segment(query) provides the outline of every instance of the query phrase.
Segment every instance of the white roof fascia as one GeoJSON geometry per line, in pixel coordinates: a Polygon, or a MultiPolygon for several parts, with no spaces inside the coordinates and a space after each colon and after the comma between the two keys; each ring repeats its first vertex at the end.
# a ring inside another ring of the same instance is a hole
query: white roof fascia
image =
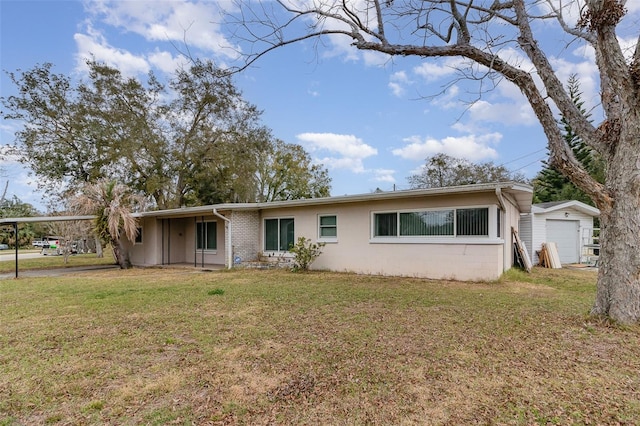
{"type": "Polygon", "coordinates": [[[91,220],[95,219],[97,217],[93,215],[86,215],[84,216],[57,216],[35,217],[8,218],[0,218],[0,224],[25,223],[51,222],[66,221],[91,220]]]}
{"type": "Polygon", "coordinates": [[[537,206],[532,206],[532,212],[537,213],[546,213],[564,209],[568,208],[572,208],[588,215],[595,217],[600,216],[600,212],[597,208],[576,200],[572,200],[564,203],[553,206],[545,209],[537,206]]]}
{"type": "Polygon", "coordinates": [[[220,210],[222,205],[221,203],[216,205],[210,205],[190,207],[184,207],[172,209],[160,210],[155,210],[143,212],[138,212],[133,214],[134,217],[170,217],[174,218],[181,217],[189,217],[203,215],[213,215],[213,210],[216,209],[220,210]]]}
{"type": "Polygon", "coordinates": [[[533,190],[531,186],[515,182],[501,182],[495,183],[457,186],[438,188],[395,191],[315,198],[255,203],[227,203],[212,205],[143,212],[135,214],[136,217],[183,217],[196,215],[213,214],[214,209],[220,211],[237,210],[259,210],[279,208],[334,204],[394,199],[399,198],[408,198],[443,195],[488,192],[495,192],[496,188],[500,188],[504,192],[513,196],[517,203],[520,210],[527,213],[530,209],[533,190]]]}

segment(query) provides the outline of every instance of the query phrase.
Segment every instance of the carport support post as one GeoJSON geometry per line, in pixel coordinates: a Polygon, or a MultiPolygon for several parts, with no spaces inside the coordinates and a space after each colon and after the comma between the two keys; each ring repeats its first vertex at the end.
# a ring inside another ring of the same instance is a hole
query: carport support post
{"type": "Polygon", "coordinates": [[[18,278],[18,270],[19,272],[18,263],[19,252],[18,247],[18,223],[14,221],[13,226],[14,224],[15,244],[15,278],[18,278]]]}

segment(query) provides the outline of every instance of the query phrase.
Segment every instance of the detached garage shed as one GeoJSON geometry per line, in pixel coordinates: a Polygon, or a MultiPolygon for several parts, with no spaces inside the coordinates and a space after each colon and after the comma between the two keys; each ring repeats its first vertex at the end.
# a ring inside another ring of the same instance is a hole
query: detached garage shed
{"type": "Polygon", "coordinates": [[[580,263],[584,246],[593,243],[594,218],[599,217],[599,209],[578,201],[559,201],[533,204],[530,213],[522,214],[520,218],[520,237],[531,255],[534,265],[539,262],[537,251],[540,251],[543,243],[554,242],[557,246],[561,264],[580,263]]]}

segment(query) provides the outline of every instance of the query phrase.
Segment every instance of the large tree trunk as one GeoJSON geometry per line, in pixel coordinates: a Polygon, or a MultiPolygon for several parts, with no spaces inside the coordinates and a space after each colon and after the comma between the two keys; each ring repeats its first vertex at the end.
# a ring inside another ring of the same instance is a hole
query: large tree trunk
{"type": "Polygon", "coordinates": [[[614,157],[609,163],[606,179],[606,186],[613,196],[613,202],[609,208],[601,208],[601,231],[600,236],[601,246],[596,299],[592,313],[598,315],[606,315],[623,324],[640,323],[640,160],[639,156],[640,134],[640,123],[637,118],[630,117],[622,125],[622,129],[614,157]]]}
{"type": "Polygon", "coordinates": [[[96,235],[94,237],[96,252],[96,257],[101,258],[104,256],[103,251],[101,239],[96,235]]]}
{"type": "Polygon", "coordinates": [[[120,240],[112,240],[111,243],[113,248],[114,256],[117,262],[121,269],[127,269],[131,268],[132,264],[131,264],[129,256],[129,252],[126,247],[122,244],[120,240]]]}

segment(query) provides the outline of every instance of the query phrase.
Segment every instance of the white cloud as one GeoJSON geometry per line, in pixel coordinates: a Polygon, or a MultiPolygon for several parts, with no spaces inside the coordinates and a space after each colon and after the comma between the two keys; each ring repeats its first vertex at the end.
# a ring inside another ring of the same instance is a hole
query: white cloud
{"type": "Polygon", "coordinates": [[[588,108],[600,103],[599,94],[598,70],[595,62],[588,60],[577,62],[571,62],[563,58],[552,58],[550,61],[555,70],[558,77],[563,83],[565,87],[571,75],[576,75],[580,86],[580,91],[583,93],[582,100],[587,101],[589,105],[584,105],[588,108]]]}
{"type": "Polygon", "coordinates": [[[397,171],[390,169],[374,169],[373,172],[374,174],[373,181],[380,182],[395,183],[396,181],[394,175],[397,171]]]}
{"type": "Polygon", "coordinates": [[[110,46],[102,36],[92,32],[92,35],[80,34],[74,35],[78,50],[76,56],[77,66],[80,70],[86,68],[85,60],[94,58],[98,61],[103,62],[120,70],[124,75],[131,76],[142,73],[146,73],[150,70],[150,66],[146,59],[135,55],[125,50],[110,46]]]}
{"type": "Polygon", "coordinates": [[[164,51],[157,50],[148,55],[148,60],[151,65],[165,73],[170,74],[175,72],[179,68],[187,66],[188,62],[187,58],[181,55],[173,56],[171,53],[164,51]]]}
{"type": "MultiPolygon", "coordinates": [[[[387,64],[390,60],[390,56],[386,54],[380,52],[374,51],[361,51],[362,57],[365,65],[369,66],[378,67],[382,67],[387,64]]],[[[351,49],[354,50],[353,46],[351,46],[351,49]]],[[[341,37],[346,38],[347,37],[341,37]]]]}
{"type": "Polygon", "coordinates": [[[510,47],[499,50],[499,57],[513,66],[525,71],[529,72],[533,72],[534,68],[533,64],[527,56],[520,50],[519,50],[510,47]]]}
{"type": "Polygon", "coordinates": [[[405,71],[400,71],[393,73],[391,77],[389,78],[393,81],[395,81],[403,83],[410,83],[410,80],[405,71]]]}
{"type": "Polygon", "coordinates": [[[365,158],[377,154],[377,150],[366,144],[359,138],[353,135],[345,135],[330,133],[303,133],[296,136],[299,140],[306,142],[310,149],[315,150],[326,150],[341,154],[346,157],[361,158],[365,158]]]}
{"type": "Polygon", "coordinates": [[[462,104],[461,100],[459,99],[460,89],[458,85],[451,85],[442,95],[435,97],[431,103],[440,109],[444,109],[446,110],[458,107],[460,107],[462,104]]]}
{"type": "Polygon", "coordinates": [[[458,137],[447,137],[439,140],[432,138],[421,139],[418,135],[403,139],[408,144],[403,147],[394,149],[391,151],[395,155],[405,159],[422,161],[426,158],[437,154],[442,153],[458,158],[462,158],[472,161],[476,161],[491,158],[495,158],[498,156],[497,151],[490,145],[495,145],[501,140],[502,136],[500,133],[490,133],[482,135],[469,135],[458,137]]]}
{"type": "Polygon", "coordinates": [[[218,1],[214,2],[206,1],[131,1],[100,0],[87,3],[86,9],[96,18],[108,24],[142,36],[148,41],[162,41],[176,43],[181,46],[185,43],[190,46],[230,58],[236,58],[238,47],[227,40],[222,33],[220,24],[221,18],[220,12],[224,10],[230,10],[234,7],[232,1],[218,1]]]}
{"type": "Polygon", "coordinates": [[[414,169],[409,171],[408,175],[410,176],[417,175],[421,175],[424,171],[426,168],[426,164],[424,163],[422,164],[421,164],[414,169]]]}
{"type": "Polygon", "coordinates": [[[330,157],[325,157],[315,160],[315,162],[319,163],[326,167],[330,169],[343,169],[348,170],[354,173],[363,173],[366,171],[364,167],[363,161],[359,158],[337,157],[332,157],[328,156],[330,157]]]}
{"type": "MultiPolygon", "coordinates": [[[[554,9],[559,10],[561,9],[564,19],[568,25],[573,27],[576,25],[583,7],[584,7],[584,2],[578,1],[569,1],[553,0],[549,3],[552,3],[554,9]]],[[[640,3],[636,0],[626,0],[625,5],[624,5],[628,12],[626,18],[631,17],[632,25],[634,29],[633,32],[637,32],[637,23],[633,23],[633,15],[638,12],[640,12],[640,3]]],[[[547,2],[536,2],[535,6],[539,9],[541,14],[547,13],[551,10],[547,2]]]]}
{"type": "Polygon", "coordinates": [[[23,202],[31,204],[38,209],[44,211],[45,207],[43,203],[43,194],[38,192],[38,182],[36,178],[28,173],[26,169],[18,162],[16,157],[11,156],[8,158],[0,159],[0,185],[2,185],[0,191],[4,191],[4,187],[8,182],[6,197],[10,199],[15,196],[23,202]]]}
{"type": "Polygon", "coordinates": [[[629,14],[640,12],[640,2],[632,0],[628,0],[625,6],[627,9],[629,14]]]}
{"type": "MultiPolygon", "coordinates": [[[[330,32],[323,37],[323,43],[328,40],[328,44],[323,44],[322,56],[326,58],[339,57],[348,62],[363,61],[365,65],[379,67],[388,63],[390,59],[389,55],[375,51],[359,50],[353,46],[352,38],[344,34],[330,33],[340,31],[347,34],[351,33],[351,28],[346,22],[336,19],[323,19],[319,21],[317,15],[307,14],[305,18],[308,25],[312,27],[321,27],[323,31],[330,32]]],[[[349,11],[365,26],[373,30],[377,28],[376,16],[368,0],[348,0],[349,11]]],[[[311,8],[321,9],[330,14],[338,13],[336,6],[342,9],[342,3],[336,3],[332,1],[325,2],[302,0],[284,0],[284,4],[292,9],[305,10],[311,8]]],[[[365,39],[374,40],[373,36],[364,33],[365,39]]]]}
{"type": "Polygon", "coordinates": [[[506,102],[500,103],[492,103],[482,100],[476,102],[470,106],[469,111],[471,121],[476,122],[486,122],[499,123],[511,126],[532,125],[538,122],[529,104],[523,100],[521,103],[510,103],[506,102]]]}
{"type": "Polygon", "coordinates": [[[402,85],[398,83],[392,81],[388,83],[388,86],[391,90],[394,96],[399,97],[403,96],[406,91],[402,85]]]}
{"type": "Polygon", "coordinates": [[[429,82],[437,80],[441,78],[453,76],[457,71],[467,60],[461,58],[453,57],[440,60],[430,58],[418,66],[413,68],[413,72],[424,79],[424,80],[429,82]]]}
{"type": "Polygon", "coordinates": [[[326,155],[323,159],[316,160],[329,168],[340,169],[347,169],[357,173],[363,173],[365,170],[363,163],[363,159],[377,154],[377,150],[364,142],[359,138],[353,135],[345,135],[330,133],[303,133],[296,136],[311,153],[322,154],[326,155]]]}
{"type": "Polygon", "coordinates": [[[0,171],[5,168],[9,166],[19,165],[19,161],[13,146],[6,144],[0,144],[0,171]]]}
{"type": "Polygon", "coordinates": [[[622,50],[625,56],[629,62],[633,59],[633,55],[635,51],[636,45],[638,43],[638,39],[636,35],[625,38],[623,37],[618,37],[619,42],[622,50]]]}
{"type": "Polygon", "coordinates": [[[411,84],[411,82],[407,75],[405,71],[399,71],[394,73],[390,77],[390,81],[388,84],[388,86],[391,90],[394,96],[399,97],[403,96],[406,92],[405,85],[411,84]]]}

